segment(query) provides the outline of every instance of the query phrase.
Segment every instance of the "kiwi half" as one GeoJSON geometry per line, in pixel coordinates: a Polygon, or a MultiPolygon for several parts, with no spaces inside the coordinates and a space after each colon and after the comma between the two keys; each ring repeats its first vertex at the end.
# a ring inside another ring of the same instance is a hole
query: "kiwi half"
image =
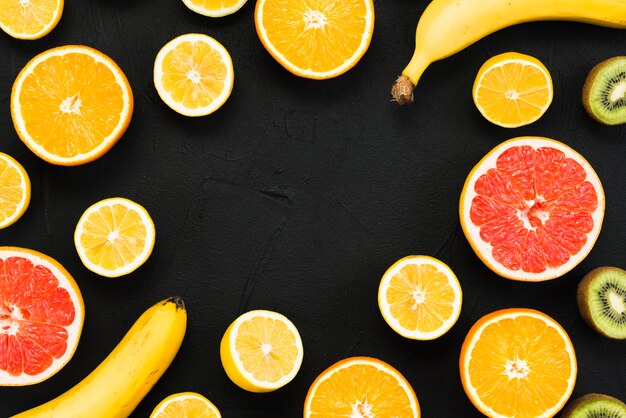
{"type": "Polygon", "coordinates": [[[599,267],[588,273],[579,284],[577,294],[577,301],[579,310],[584,320],[599,333],[607,337],[615,339],[626,339],[626,271],[615,267],[599,267]]]}
{"type": "Polygon", "coordinates": [[[610,396],[601,394],[587,394],[571,402],[561,414],[561,418],[626,418],[626,405],[619,400],[610,396]]]}
{"type": "Polygon", "coordinates": [[[604,124],[609,125],[618,125],[626,122],[626,56],[618,56],[599,63],[592,69],[587,78],[583,88],[583,95],[582,99],[584,107],[591,117],[604,124]]]}

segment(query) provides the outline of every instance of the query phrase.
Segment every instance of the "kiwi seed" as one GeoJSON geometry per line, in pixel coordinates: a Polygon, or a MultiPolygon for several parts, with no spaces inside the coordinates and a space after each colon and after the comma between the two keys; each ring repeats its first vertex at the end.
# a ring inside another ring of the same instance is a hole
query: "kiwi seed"
{"type": "Polygon", "coordinates": [[[582,101],[585,109],[590,116],[602,123],[608,125],[615,125],[626,123],[626,56],[620,56],[611,58],[596,65],[589,74],[584,85],[582,101]]]}
{"type": "Polygon", "coordinates": [[[626,418],[626,405],[618,399],[607,395],[599,394],[587,394],[571,402],[562,412],[561,418],[626,418]]]}

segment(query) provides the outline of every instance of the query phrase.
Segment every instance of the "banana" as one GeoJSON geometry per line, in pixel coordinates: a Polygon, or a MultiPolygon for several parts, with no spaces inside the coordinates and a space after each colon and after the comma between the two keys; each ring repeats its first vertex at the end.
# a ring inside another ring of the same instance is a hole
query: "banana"
{"type": "Polygon", "coordinates": [[[13,418],[117,418],[128,417],[169,366],[177,353],[185,335],[187,316],[183,301],[179,298],[173,296],[154,305],[143,313],[107,358],[90,374],[78,384],[58,397],[44,404],[14,416],[13,418]]]}
{"type": "Polygon", "coordinates": [[[535,21],[560,20],[575,21],[615,28],[626,28],[626,0],[433,0],[427,7],[420,18],[417,26],[415,51],[409,63],[393,85],[391,93],[394,100],[401,105],[413,103],[413,90],[422,74],[432,62],[445,58],[458,52],[486,36],[501,29],[520,23],[535,21]]]}

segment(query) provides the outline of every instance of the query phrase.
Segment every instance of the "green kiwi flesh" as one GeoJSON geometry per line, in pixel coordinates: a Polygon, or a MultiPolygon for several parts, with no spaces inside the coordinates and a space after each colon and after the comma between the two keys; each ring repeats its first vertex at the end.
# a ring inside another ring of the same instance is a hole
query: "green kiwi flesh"
{"type": "Polygon", "coordinates": [[[607,125],[615,125],[626,123],[626,56],[618,56],[602,62],[597,65],[592,69],[587,78],[583,88],[583,95],[582,102],[588,114],[596,120],[607,125]]]}
{"type": "Polygon", "coordinates": [[[619,400],[608,395],[596,394],[587,394],[571,402],[563,411],[560,418],[626,418],[626,405],[619,400]]]}
{"type": "Polygon", "coordinates": [[[615,339],[626,339],[626,271],[615,267],[599,267],[588,273],[579,284],[577,294],[577,301],[579,310],[585,322],[602,335],[615,339]]]}

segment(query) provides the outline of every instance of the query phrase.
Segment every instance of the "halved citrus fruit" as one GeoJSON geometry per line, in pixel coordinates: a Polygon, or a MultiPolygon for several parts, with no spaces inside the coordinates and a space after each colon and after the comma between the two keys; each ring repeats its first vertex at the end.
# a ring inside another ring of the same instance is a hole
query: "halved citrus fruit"
{"type": "Polygon", "coordinates": [[[583,260],[591,250],[599,235],[604,215],[605,199],[601,182],[590,164],[579,154],[565,144],[548,138],[532,137],[522,137],[509,140],[495,147],[472,169],[464,185],[460,200],[460,219],[462,228],[470,244],[480,259],[496,273],[506,278],[524,281],[542,281],[559,277],[571,270],[583,260]]]}
{"type": "Polygon", "coordinates": [[[221,414],[214,404],[200,394],[192,392],[175,393],[167,397],[157,405],[151,414],[149,418],[221,418],[221,414]]]}
{"type": "Polygon", "coordinates": [[[431,340],[439,337],[446,333],[455,323],[460,315],[462,299],[462,293],[460,283],[450,268],[444,263],[432,257],[419,255],[406,257],[399,260],[386,271],[381,280],[378,295],[378,303],[383,317],[393,330],[407,338],[419,340],[431,340]]]}
{"type": "Polygon", "coordinates": [[[161,98],[170,108],[185,116],[204,116],[212,113],[221,107],[230,96],[234,82],[234,73],[232,61],[228,52],[218,41],[204,34],[191,33],[179,36],[163,46],[157,55],[154,66],[154,82],[156,90],[161,98]]]}
{"type": "Polygon", "coordinates": [[[202,15],[212,17],[221,17],[232,14],[236,12],[243,7],[248,0],[183,0],[183,3],[191,10],[202,15]]]}
{"type": "Polygon", "coordinates": [[[550,73],[540,61],[531,56],[514,52],[507,52],[493,57],[484,63],[477,74],[473,88],[473,99],[478,109],[485,118],[496,125],[508,128],[513,128],[529,124],[537,120],[546,112],[552,101],[553,95],[553,87],[550,73]]]}
{"type": "Polygon", "coordinates": [[[38,39],[46,35],[54,29],[61,18],[64,6],[64,0],[5,0],[0,3],[0,28],[12,37],[19,39],[31,40],[38,39]]]}
{"type": "Polygon", "coordinates": [[[228,328],[221,341],[220,352],[222,364],[228,376],[235,384],[244,389],[253,392],[269,392],[280,388],[293,380],[300,368],[303,358],[303,348],[301,339],[297,329],[291,321],[279,313],[265,310],[252,310],[238,317],[228,328]]]}
{"type": "Polygon", "coordinates": [[[113,60],[99,51],[85,46],[71,45],[50,49],[36,56],[24,67],[15,80],[11,95],[11,113],[16,130],[20,138],[36,155],[50,163],[67,166],[84,164],[102,156],[114,145],[127,129],[133,110],[133,95],[126,76],[113,60]]]}
{"type": "Polygon", "coordinates": [[[50,377],[63,368],[72,357],[78,345],[84,321],[84,306],[82,296],[76,283],[70,274],[56,261],[48,256],[33,250],[14,247],[0,247],[0,386],[19,386],[35,384],[50,377]]]}
{"type": "Polygon", "coordinates": [[[413,388],[400,372],[388,364],[376,358],[364,357],[352,357],[340,361],[332,365],[318,376],[311,386],[306,396],[304,408],[304,418],[345,417],[390,417],[417,418],[421,416],[419,403],[413,388]]]}
{"type": "Polygon", "coordinates": [[[496,418],[535,418],[552,417],[564,406],[573,391],[577,374],[577,363],[573,345],[565,330],[553,319],[541,312],[529,309],[513,308],[496,311],[483,317],[472,326],[462,346],[460,360],[460,371],[463,387],[471,402],[485,415],[496,418]]]}
{"type": "Polygon", "coordinates": [[[144,207],[128,199],[117,197],[102,200],[92,205],[83,213],[76,227],[74,237],[75,245],[79,256],[84,265],[90,270],[105,277],[117,277],[131,273],[144,264],[152,252],[155,241],[155,227],[153,221],[144,207]]]}
{"type": "Polygon", "coordinates": [[[28,174],[25,170],[17,161],[7,154],[0,152],[0,229],[6,228],[16,222],[24,213],[29,205],[31,194],[31,186],[28,174]]]}
{"type": "Polygon", "coordinates": [[[372,0],[322,0],[313,2],[298,0],[259,0],[256,5],[255,14],[255,23],[258,36],[266,49],[282,66],[292,73],[305,78],[320,79],[332,78],[344,73],[353,67],[367,51],[373,34],[375,17],[372,0]]]}

